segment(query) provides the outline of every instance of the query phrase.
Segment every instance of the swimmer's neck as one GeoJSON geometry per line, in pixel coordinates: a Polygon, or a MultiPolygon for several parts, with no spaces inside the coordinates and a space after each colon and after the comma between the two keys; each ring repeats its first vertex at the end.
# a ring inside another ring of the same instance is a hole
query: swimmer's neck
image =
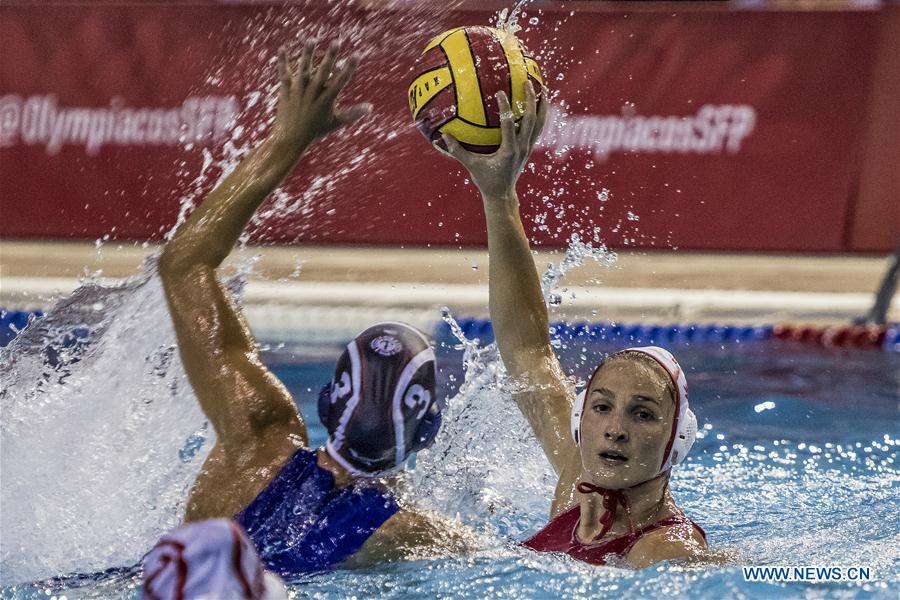
{"type": "Polygon", "coordinates": [[[326,452],[324,448],[317,448],[317,463],[319,467],[331,473],[334,479],[335,486],[339,488],[345,487],[357,478],[336,461],[326,452]]]}
{"type": "MultiPolygon", "coordinates": [[[[616,516],[609,534],[603,537],[616,537],[629,531],[629,518],[636,528],[645,527],[674,513],[674,503],[668,490],[668,476],[651,479],[624,491],[629,507],[627,511],[620,507],[616,512],[616,516]]],[[[603,505],[603,497],[598,494],[580,494],[579,502],[581,515],[578,527],[578,537],[583,540],[593,540],[601,529],[600,519],[605,512],[603,505]]],[[[591,481],[584,475],[586,481],[591,481]]]]}

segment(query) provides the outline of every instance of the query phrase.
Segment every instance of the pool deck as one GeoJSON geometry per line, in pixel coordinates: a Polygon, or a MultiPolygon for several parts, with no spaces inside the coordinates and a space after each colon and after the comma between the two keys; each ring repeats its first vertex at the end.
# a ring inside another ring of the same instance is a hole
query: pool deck
{"type": "MultiPolygon", "coordinates": [[[[554,319],[658,323],[710,322],[727,323],[788,323],[841,324],[867,311],[888,264],[885,257],[834,255],[821,256],[679,252],[620,252],[613,267],[592,261],[571,272],[561,285],[562,305],[554,311],[554,319]]],[[[224,272],[246,271],[255,256],[256,261],[248,275],[245,303],[252,325],[264,329],[340,322],[346,326],[386,318],[403,318],[414,323],[434,321],[441,306],[448,306],[455,315],[486,317],[488,258],[485,249],[302,246],[298,247],[253,247],[233,252],[224,272]]],[[[76,289],[80,276],[95,275],[113,280],[133,275],[157,246],[107,243],[98,250],[92,242],[44,242],[0,241],[0,307],[7,309],[47,309],[54,300],[76,289]]],[[[538,266],[561,261],[562,253],[542,251],[535,256],[538,266]]],[[[888,317],[900,321],[900,301],[895,299],[888,317]]]]}

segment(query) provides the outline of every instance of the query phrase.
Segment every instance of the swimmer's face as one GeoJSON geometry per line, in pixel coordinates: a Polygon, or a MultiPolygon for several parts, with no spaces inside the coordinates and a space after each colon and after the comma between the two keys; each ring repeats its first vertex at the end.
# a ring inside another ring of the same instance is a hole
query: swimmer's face
{"type": "Polygon", "coordinates": [[[581,440],[580,449],[584,473],[594,484],[611,489],[626,488],[653,478],[661,465],[675,415],[674,391],[667,375],[660,365],[625,355],[613,358],[603,365],[594,378],[587,392],[581,424],[581,440]]]}

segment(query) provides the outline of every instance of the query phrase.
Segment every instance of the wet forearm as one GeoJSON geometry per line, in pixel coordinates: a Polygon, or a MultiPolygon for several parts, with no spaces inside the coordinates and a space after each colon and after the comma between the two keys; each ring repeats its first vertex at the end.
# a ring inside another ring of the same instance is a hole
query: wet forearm
{"type": "Polygon", "coordinates": [[[291,147],[281,142],[275,137],[270,137],[253,150],[204,200],[166,245],[161,261],[161,266],[168,269],[186,269],[199,263],[215,269],[228,255],[255,211],[271,192],[279,186],[300,158],[304,148],[291,147]]]}
{"type": "Polygon", "coordinates": [[[487,220],[490,264],[489,291],[489,307],[498,346],[508,368],[512,371],[516,370],[515,358],[523,351],[549,348],[548,316],[533,258],[518,210],[518,201],[516,193],[512,191],[501,197],[485,197],[484,201],[487,220]]]}

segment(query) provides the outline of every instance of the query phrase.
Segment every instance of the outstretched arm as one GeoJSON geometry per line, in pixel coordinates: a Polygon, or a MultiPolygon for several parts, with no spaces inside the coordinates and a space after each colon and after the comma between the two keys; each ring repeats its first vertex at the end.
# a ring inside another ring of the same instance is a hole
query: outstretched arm
{"type": "Polygon", "coordinates": [[[505,365],[510,375],[525,382],[529,390],[516,394],[516,401],[532,428],[550,462],[559,474],[570,462],[574,446],[569,433],[570,393],[562,370],[550,344],[548,316],[537,272],[521,220],[515,186],[543,126],[547,107],[546,94],[538,110],[534,89],[529,82],[526,86],[526,107],[517,132],[509,101],[503,92],[496,94],[501,117],[502,144],[493,155],[481,155],[466,151],[450,136],[443,136],[450,155],[465,166],[482,195],[487,224],[490,266],[489,289],[489,307],[496,340],[505,365]]]}
{"type": "Polygon", "coordinates": [[[360,550],[341,566],[348,568],[362,568],[388,561],[405,560],[420,560],[445,556],[456,556],[472,552],[480,546],[481,542],[476,533],[457,520],[451,520],[430,512],[417,512],[405,509],[396,513],[368,538],[360,550]]]}
{"type": "Polygon", "coordinates": [[[360,105],[343,112],[335,111],[335,98],[349,80],[358,61],[355,56],[338,66],[339,45],[333,42],[319,66],[314,65],[315,43],[306,43],[298,64],[293,68],[283,50],[278,57],[280,84],[276,119],[271,134],[216,187],[166,245],[160,257],[159,268],[178,339],[180,353],[189,380],[202,407],[216,431],[226,456],[230,447],[241,448],[260,440],[284,439],[297,435],[305,445],[307,431],[289,393],[260,360],[254,338],[237,306],[216,278],[215,271],[231,250],[257,207],[288,175],[309,145],[316,139],[366,114],[370,108],[360,105]]]}

